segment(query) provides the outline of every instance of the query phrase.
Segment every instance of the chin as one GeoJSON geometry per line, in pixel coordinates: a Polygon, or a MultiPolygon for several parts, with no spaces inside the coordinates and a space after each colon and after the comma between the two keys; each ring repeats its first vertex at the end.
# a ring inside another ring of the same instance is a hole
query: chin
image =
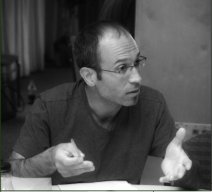
{"type": "Polygon", "coordinates": [[[127,107],[136,105],[138,102],[138,97],[135,98],[124,102],[123,103],[122,105],[127,107]]]}

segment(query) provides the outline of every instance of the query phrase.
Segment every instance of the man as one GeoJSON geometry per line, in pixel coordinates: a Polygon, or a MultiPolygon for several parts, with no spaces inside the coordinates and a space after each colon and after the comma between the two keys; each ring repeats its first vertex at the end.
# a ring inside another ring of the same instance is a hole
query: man
{"type": "MultiPolygon", "coordinates": [[[[78,35],[75,44],[75,53],[76,61],[79,66],[82,79],[74,84],[65,84],[42,93],[35,102],[29,113],[10,159],[12,166],[13,175],[21,177],[42,177],[51,176],[53,184],[102,181],[109,180],[125,180],[131,183],[138,184],[148,155],[165,157],[162,166],[165,176],[159,179],[162,183],[180,179],[184,187],[190,187],[190,183],[186,183],[185,174],[190,172],[194,173],[196,168],[184,151],[181,146],[186,131],[182,128],[175,134],[175,124],[169,112],[162,94],[155,90],[141,85],[141,75],[146,59],[140,52],[134,40],[128,32],[118,24],[107,21],[99,21],[89,26],[78,35]],[[69,141],[74,138],[75,143],[69,141]]],[[[192,182],[198,178],[193,174],[192,182]]]]}

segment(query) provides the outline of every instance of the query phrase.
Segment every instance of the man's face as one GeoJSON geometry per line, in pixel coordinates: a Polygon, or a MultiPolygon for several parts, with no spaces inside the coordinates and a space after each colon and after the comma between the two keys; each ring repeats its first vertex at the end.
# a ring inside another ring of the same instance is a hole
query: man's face
{"type": "MultiPolygon", "coordinates": [[[[140,93],[141,77],[137,69],[135,68],[129,68],[130,73],[124,74],[115,73],[106,71],[102,71],[101,76],[102,74],[102,79],[96,81],[96,87],[97,91],[103,102],[112,105],[118,105],[129,106],[137,104],[139,93],[140,93]]],[[[139,51],[134,39],[130,36],[121,35],[120,38],[116,37],[113,33],[109,33],[100,41],[99,46],[99,51],[101,55],[101,59],[100,68],[105,70],[116,71],[124,66],[133,66],[139,56],[139,51]]]]}

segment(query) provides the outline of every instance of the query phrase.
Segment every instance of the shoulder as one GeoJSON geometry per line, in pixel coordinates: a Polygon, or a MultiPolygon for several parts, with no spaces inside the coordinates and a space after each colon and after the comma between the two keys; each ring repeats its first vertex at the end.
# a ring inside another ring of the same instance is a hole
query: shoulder
{"type": "Polygon", "coordinates": [[[140,99],[143,100],[155,102],[160,103],[164,101],[164,97],[162,93],[159,92],[159,91],[147,86],[143,85],[142,85],[140,89],[140,99]]]}
{"type": "Polygon", "coordinates": [[[82,86],[82,82],[77,82],[75,83],[67,83],[59,85],[41,93],[39,96],[42,101],[44,102],[48,102],[63,101],[72,100],[77,98],[81,95],[80,93],[80,89],[83,85],[82,86]]]}

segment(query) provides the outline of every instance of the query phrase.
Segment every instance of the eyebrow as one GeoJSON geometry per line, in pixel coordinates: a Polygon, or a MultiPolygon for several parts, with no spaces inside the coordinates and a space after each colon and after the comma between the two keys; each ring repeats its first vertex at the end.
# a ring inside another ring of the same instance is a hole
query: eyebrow
{"type": "MultiPolygon", "coordinates": [[[[126,61],[129,59],[120,59],[116,61],[115,64],[126,61]]],[[[136,58],[138,58],[140,55],[140,50],[137,54],[136,58]]]]}

